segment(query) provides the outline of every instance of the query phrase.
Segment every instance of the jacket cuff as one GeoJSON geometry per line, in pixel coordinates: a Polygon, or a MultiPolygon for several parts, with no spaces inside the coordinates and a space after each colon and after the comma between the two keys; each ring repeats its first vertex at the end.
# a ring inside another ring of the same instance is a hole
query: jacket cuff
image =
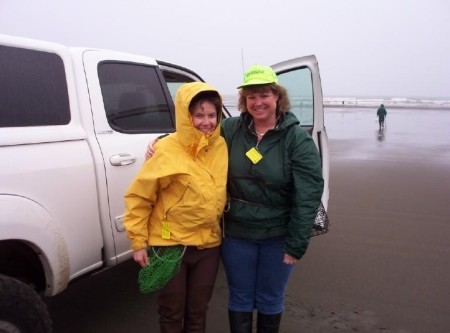
{"type": "Polygon", "coordinates": [[[147,248],[147,244],[144,242],[133,242],[131,246],[131,247],[133,251],[137,251],[142,249],[147,248]]]}

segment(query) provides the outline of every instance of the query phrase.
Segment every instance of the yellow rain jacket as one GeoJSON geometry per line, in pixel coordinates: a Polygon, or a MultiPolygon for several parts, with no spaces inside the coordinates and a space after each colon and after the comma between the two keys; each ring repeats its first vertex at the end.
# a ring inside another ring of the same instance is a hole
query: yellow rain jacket
{"type": "MultiPolygon", "coordinates": [[[[131,241],[131,248],[136,251],[149,246],[166,246],[179,244],[201,248],[217,247],[221,242],[220,220],[226,200],[226,183],[228,164],[228,155],[226,143],[220,133],[220,125],[211,133],[207,135],[194,127],[188,108],[193,97],[202,91],[217,91],[214,87],[202,82],[186,83],[178,89],[175,102],[176,132],[157,142],[153,157],[147,160],[130,185],[125,195],[125,225],[128,237],[131,241]]],[[[218,124],[222,118],[220,113],[218,124]]]]}

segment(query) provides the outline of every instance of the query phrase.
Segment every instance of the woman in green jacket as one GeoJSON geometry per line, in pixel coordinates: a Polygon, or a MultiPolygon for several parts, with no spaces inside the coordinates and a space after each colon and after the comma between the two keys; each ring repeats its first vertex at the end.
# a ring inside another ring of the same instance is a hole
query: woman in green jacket
{"type": "Polygon", "coordinates": [[[230,204],[225,214],[222,254],[229,290],[229,320],[231,332],[252,332],[252,323],[253,311],[257,310],[257,333],[278,332],[282,313],[286,286],[294,264],[305,254],[323,191],[323,181],[320,160],[317,149],[310,135],[301,127],[295,115],[289,112],[289,103],[287,93],[284,87],[280,86],[276,75],[270,67],[255,65],[245,73],[243,83],[239,86],[240,92],[238,106],[241,113],[240,117],[229,118],[222,121],[222,133],[228,145],[229,155],[228,181],[227,186],[230,204]]]}

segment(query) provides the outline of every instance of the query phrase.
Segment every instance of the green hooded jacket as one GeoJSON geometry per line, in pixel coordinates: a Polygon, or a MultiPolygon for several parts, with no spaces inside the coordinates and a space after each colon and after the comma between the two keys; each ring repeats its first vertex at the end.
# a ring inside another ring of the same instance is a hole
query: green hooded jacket
{"type": "Polygon", "coordinates": [[[386,118],[387,112],[383,104],[381,104],[377,111],[377,115],[379,119],[380,120],[384,120],[385,116],[386,118]]]}
{"type": "Polygon", "coordinates": [[[263,158],[255,164],[246,156],[246,152],[257,146],[257,139],[253,129],[252,118],[248,113],[244,113],[239,116],[222,120],[222,133],[228,145],[229,157],[228,181],[227,185],[230,205],[225,214],[224,232],[225,236],[238,237],[257,240],[286,235],[285,252],[300,260],[306,251],[323,191],[324,182],[322,176],[321,163],[318,151],[310,135],[300,126],[298,120],[293,113],[288,112],[282,115],[275,128],[267,132],[259,143],[257,148],[263,158]]]}

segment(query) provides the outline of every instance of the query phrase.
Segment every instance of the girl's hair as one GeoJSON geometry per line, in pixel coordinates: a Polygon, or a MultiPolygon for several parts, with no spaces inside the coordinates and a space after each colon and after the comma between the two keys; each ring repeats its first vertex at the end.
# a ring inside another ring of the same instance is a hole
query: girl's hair
{"type": "Polygon", "coordinates": [[[193,97],[189,105],[189,111],[192,115],[193,109],[200,103],[207,101],[211,102],[214,106],[215,107],[218,118],[222,111],[222,100],[218,92],[214,91],[202,91],[193,97]]]}
{"type": "Polygon", "coordinates": [[[246,97],[250,94],[257,93],[262,93],[266,92],[270,90],[271,91],[278,96],[276,111],[276,115],[278,116],[282,113],[288,112],[290,109],[290,104],[288,96],[287,91],[283,86],[274,83],[272,84],[256,85],[246,86],[242,87],[239,92],[238,109],[242,112],[248,112],[247,107],[246,101],[246,97]]]}

